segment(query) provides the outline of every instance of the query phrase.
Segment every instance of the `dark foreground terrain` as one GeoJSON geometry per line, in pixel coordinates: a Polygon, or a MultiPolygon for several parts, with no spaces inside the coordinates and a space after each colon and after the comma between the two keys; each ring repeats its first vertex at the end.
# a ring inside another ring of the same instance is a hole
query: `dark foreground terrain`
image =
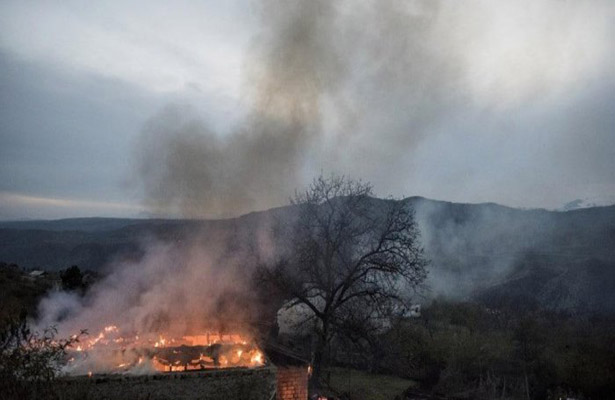
{"type": "MultiPolygon", "coordinates": [[[[455,301],[436,299],[423,306],[420,316],[392,321],[391,328],[365,341],[334,340],[326,353],[326,363],[330,366],[325,376],[328,387],[326,393],[340,399],[527,399],[558,399],[563,396],[581,399],[610,399],[615,391],[615,382],[612,378],[615,367],[615,317],[595,315],[578,315],[539,309],[523,310],[508,306],[490,307],[475,301],[455,301]]],[[[36,312],[36,301],[49,290],[57,290],[66,284],[66,274],[50,274],[36,278],[16,266],[3,264],[0,268],[0,284],[2,321],[0,338],[10,336],[10,319],[15,320],[21,311],[36,312]]],[[[275,332],[263,331],[263,340],[276,340],[309,357],[310,338],[276,336],[275,332]]],[[[47,388],[43,380],[42,387],[29,385],[19,389],[25,398],[35,390],[33,399],[42,393],[52,396],[55,386],[47,388]]],[[[72,393],[84,393],[85,389],[74,386],[72,393]]],[[[68,397],[63,391],[61,398],[69,399],[86,397],[68,397]]]]}

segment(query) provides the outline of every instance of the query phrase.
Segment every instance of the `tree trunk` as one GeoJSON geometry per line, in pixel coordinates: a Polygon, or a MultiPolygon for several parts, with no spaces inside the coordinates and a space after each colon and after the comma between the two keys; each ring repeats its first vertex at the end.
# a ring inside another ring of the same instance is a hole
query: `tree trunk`
{"type": "Polygon", "coordinates": [[[322,381],[323,374],[322,373],[322,368],[324,356],[328,340],[328,323],[323,322],[323,327],[322,331],[318,333],[313,357],[313,369],[312,380],[313,384],[317,387],[321,387],[323,382],[322,381]]]}

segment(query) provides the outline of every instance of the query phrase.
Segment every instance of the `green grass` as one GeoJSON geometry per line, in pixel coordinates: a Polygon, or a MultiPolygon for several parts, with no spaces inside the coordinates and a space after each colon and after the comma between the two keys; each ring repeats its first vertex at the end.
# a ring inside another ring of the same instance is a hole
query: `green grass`
{"type": "Polygon", "coordinates": [[[392,400],[415,383],[410,380],[388,375],[373,374],[357,370],[341,368],[330,368],[325,371],[325,378],[330,374],[330,387],[338,394],[343,394],[354,400],[392,400]]]}

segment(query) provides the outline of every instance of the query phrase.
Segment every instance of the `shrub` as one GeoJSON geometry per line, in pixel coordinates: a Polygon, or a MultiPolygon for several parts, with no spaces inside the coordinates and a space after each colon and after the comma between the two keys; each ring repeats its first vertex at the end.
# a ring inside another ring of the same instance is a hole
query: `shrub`
{"type": "Polygon", "coordinates": [[[32,330],[28,325],[25,313],[21,313],[18,318],[10,318],[4,321],[0,330],[0,391],[4,399],[56,398],[51,383],[58,374],[66,356],[66,349],[77,343],[86,332],[82,331],[80,335],[75,335],[68,339],[56,339],[56,331],[53,327],[46,329],[41,333],[32,330]]]}

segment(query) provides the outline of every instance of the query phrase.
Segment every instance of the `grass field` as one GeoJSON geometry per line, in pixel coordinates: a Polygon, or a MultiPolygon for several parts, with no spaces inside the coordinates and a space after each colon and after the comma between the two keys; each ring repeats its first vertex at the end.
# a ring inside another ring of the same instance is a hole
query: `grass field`
{"type": "Polygon", "coordinates": [[[330,385],[332,390],[337,394],[346,396],[353,400],[393,400],[395,396],[399,395],[410,386],[414,385],[413,381],[393,376],[367,373],[367,372],[350,369],[340,368],[330,368],[325,371],[325,376],[330,375],[330,385]]]}

